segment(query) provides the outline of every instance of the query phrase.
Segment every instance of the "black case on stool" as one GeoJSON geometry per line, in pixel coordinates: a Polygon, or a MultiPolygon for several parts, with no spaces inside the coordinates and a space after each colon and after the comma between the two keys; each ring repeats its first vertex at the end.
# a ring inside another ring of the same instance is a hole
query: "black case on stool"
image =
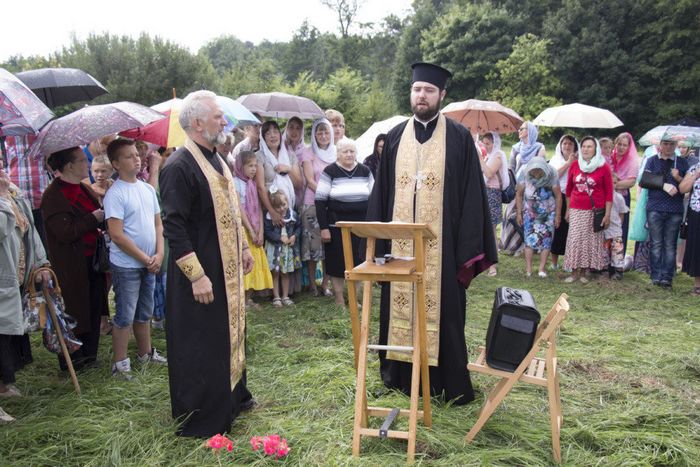
{"type": "Polygon", "coordinates": [[[505,287],[501,287],[496,290],[494,303],[486,338],[486,360],[489,366],[496,369],[512,372],[519,366],[523,359],[532,347],[540,318],[534,299],[529,291],[505,287]]]}

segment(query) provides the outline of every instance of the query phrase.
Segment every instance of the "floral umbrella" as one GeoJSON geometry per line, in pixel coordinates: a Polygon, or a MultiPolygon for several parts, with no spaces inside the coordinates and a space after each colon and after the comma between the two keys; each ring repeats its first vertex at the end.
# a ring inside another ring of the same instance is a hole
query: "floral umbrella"
{"type": "Polygon", "coordinates": [[[48,123],[40,132],[36,140],[28,152],[27,157],[47,156],[55,152],[72,147],[86,144],[98,138],[128,129],[144,126],[152,122],[163,118],[163,114],[154,110],[139,104],[128,102],[119,102],[103,105],[87,106],[48,123]]]}
{"type": "Polygon", "coordinates": [[[671,140],[680,143],[684,143],[689,147],[700,147],[700,127],[685,126],[677,125],[662,125],[654,128],[645,133],[639,140],[640,145],[645,146],[657,145],[661,140],[671,140]]]}
{"type": "Polygon", "coordinates": [[[29,88],[7,70],[0,68],[0,137],[9,136],[17,136],[37,133],[54,115],[29,88]]]}

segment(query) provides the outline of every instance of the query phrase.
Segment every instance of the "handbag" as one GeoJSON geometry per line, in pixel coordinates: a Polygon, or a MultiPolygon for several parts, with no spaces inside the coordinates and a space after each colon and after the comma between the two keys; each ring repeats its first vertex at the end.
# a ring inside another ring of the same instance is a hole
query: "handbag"
{"type": "Polygon", "coordinates": [[[591,202],[592,210],[594,215],[593,218],[593,232],[597,233],[603,230],[602,222],[605,216],[605,208],[600,208],[596,209],[590,191],[587,191],[587,193],[591,202]]]}
{"type": "MultiPolygon", "coordinates": [[[[641,188],[662,190],[667,177],[670,171],[670,166],[669,169],[665,170],[663,174],[657,174],[652,172],[648,170],[644,170],[640,179],[639,184],[641,188]]],[[[677,160],[675,157],[673,167],[675,168],[677,164],[677,160]]]]}
{"type": "Polygon", "coordinates": [[[508,204],[515,199],[516,191],[515,187],[516,183],[514,172],[510,169],[508,169],[509,185],[503,190],[503,182],[500,175],[500,170],[497,174],[499,179],[499,183],[501,188],[501,194],[502,204],[508,204]]]}
{"type": "Polygon", "coordinates": [[[108,234],[105,230],[99,229],[98,233],[95,252],[92,261],[92,267],[93,271],[102,273],[109,272],[110,268],[109,247],[108,234]]]}
{"type": "Polygon", "coordinates": [[[24,333],[31,333],[45,328],[47,312],[45,299],[41,291],[37,291],[35,279],[38,272],[45,270],[54,272],[47,268],[39,268],[31,272],[26,290],[22,298],[23,321],[24,333]]]}
{"type": "Polygon", "coordinates": [[[640,187],[648,189],[656,189],[660,190],[663,189],[664,182],[665,178],[665,174],[658,174],[645,170],[642,174],[639,184],[640,187]]]}

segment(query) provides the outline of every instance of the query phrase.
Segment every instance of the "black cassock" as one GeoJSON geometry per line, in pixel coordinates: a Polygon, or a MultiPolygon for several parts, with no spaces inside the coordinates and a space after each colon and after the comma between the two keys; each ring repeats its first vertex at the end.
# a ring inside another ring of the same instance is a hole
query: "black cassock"
{"type": "MultiPolygon", "coordinates": [[[[188,150],[180,148],[169,157],[161,172],[159,181],[163,216],[164,234],[169,246],[169,260],[167,270],[166,307],[167,311],[166,330],[171,401],[173,418],[181,422],[177,434],[183,436],[206,437],[229,431],[232,422],[239,413],[241,404],[252,397],[246,386],[246,373],[232,391],[230,380],[230,348],[229,319],[222,262],[213,202],[207,179],[188,150]],[[191,282],[181,271],[176,260],[194,251],[213,286],[214,302],[207,306],[194,301],[191,282]]],[[[221,174],[222,168],[214,153],[200,146],[205,158],[221,174]]]]}
{"type": "MultiPolygon", "coordinates": [[[[497,262],[497,253],[480,164],[472,137],[464,127],[446,118],[446,158],[443,203],[443,241],[439,354],[437,367],[429,367],[432,395],[444,394],[446,400],[455,400],[455,404],[465,404],[473,400],[474,396],[467,366],[467,351],[465,338],[466,300],[465,288],[475,275],[497,262]]],[[[387,136],[369,205],[367,221],[392,221],[395,189],[395,165],[399,143],[408,121],[393,128],[387,136]]],[[[411,381],[411,363],[386,359],[386,352],[380,351],[380,370],[385,386],[409,393],[411,381]]],[[[389,329],[390,283],[383,283],[381,296],[379,344],[387,344],[389,329]]],[[[414,120],[416,138],[421,144],[431,138],[437,122],[436,118],[425,127],[414,120]]],[[[390,252],[391,241],[377,241],[377,257],[390,252]]]]}

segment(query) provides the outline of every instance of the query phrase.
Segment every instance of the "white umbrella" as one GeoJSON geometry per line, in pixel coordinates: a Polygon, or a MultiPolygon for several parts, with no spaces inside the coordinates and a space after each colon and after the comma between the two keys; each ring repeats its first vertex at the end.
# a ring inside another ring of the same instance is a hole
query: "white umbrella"
{"type": "Polygon", "coordinates": [[[553,107],[546,109],[537,116],[532,122],[536,125],[554,127],[587,128],[616,128],[624,125],[621,120],[608,110],[578,103],[571,104],[553,107]]]}
{"type": "Polygon", "coordinates": [[[410,118],[406,116],[396,115],[382,121],[373,123],[356,141],[357,151],[357,157],[358,161],[362,161],[374,152],[374,143],[376,138],[379,134],[386,133],[394,127],[410,118]]]}
{"type": "Polygon", "coordinates": [[[504,106],[496,101],[488,101],[473,99],[469,99],[465,101],[451,103],[443,108],[442,113],[446,116],[460,123],[474,133],[483,134],[490,132],[497,132],[501,134],[516,132],[523,122],[522,117],[513,110],[504,106]]]}
{"type": "Polygon", "coordinates": [[[324,117],[324,111],[312,100],[304,97],[278,92],[273,92],[269,93],[261,93],[249,94],[240,96],[237,100],[239,102],[249,110],[263,116],[281,118],[290,118],[296,116],[302,119],[314,119],[324,117]]]}

